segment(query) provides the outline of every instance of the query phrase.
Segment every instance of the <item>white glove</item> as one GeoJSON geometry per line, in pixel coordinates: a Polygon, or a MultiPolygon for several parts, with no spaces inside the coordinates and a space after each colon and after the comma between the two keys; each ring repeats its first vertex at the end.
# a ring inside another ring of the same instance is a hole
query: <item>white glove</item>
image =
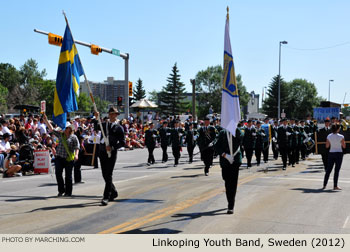
{"type": "Polygon", "coordinates": [[[155,137],[156,139],[157,135],[152,135],[154,139],[155,137]]]}
{"type": "Polygon", "coordinates": [[[198,137],[199,136],[194,136],[193,138],[195,141],[198,137]]]}
{"type": "Polygon", "coordinates": [[[179,133],[180,138],[183,134],[181,133],[179,133]]]}
{"type": "Polygon", "coordinates": [[[273,142],[277,142],[276,138],[274,136],[272,139],[273,142]]]}
{"type": "Polygon", "coordinates": [[[252,133],[253,136],[256,136],[256,133],[252,133]]]}
{"type": "Polygon", "coordinates": [[[228,160],[230,164],[233,164],[234,160],[234,159],[231,155],[227,154],[224,156],[227,160],[228,160]]]}
{"type": "Polygon", "coordinates": [[[209,143],[208,147],[212,147],[213,146],[213,142],[209,143]]]}
{"type": "Polygon", "coordinates": [[[286,132],[286,135],[289,136],[292,134],[290,132],[286,132]]]}
{"type": "Polygon", "coordinates": [[[172,134],[170,133],[166,133],[167,136],[170,136],[172,134]]]}

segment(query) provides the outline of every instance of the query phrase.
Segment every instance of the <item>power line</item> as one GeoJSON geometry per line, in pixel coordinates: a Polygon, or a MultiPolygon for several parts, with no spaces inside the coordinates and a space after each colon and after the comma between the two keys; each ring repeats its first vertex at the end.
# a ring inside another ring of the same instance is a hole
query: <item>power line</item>
{"type": "Polygon", "coordinates": [[[338,44],[330,46],[319,48],[297,48],[289,46],[283,46],[286,48],[292,49],[292,50],[309,51],[314,51],[330,49],[342,46],[349,44],[350,44],[350,41],[346,41],[348,42],[345,42],[338,44]]]}

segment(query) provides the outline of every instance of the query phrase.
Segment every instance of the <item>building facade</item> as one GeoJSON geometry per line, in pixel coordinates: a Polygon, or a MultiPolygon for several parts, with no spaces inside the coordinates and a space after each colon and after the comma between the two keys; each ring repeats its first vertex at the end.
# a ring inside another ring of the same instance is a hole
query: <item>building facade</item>
{"type": "MultiPolygon", "coordinates": [[[[103,82],[93,82],[89,81],[89,83],[92,93],[94,97],[98,97],[102,100],[108,101],[111,103],[117,103],[117,97],[122,97],[124,102],[125,92],[125,81],[123,80],[114,80],[114,77],[108,77],[106,78],[108,79],[103,82]]],[[[80,92],[87,94],[89,97],[89,92],[88,87],[86,82],[85,81],[80,83],[80,92]]]]}

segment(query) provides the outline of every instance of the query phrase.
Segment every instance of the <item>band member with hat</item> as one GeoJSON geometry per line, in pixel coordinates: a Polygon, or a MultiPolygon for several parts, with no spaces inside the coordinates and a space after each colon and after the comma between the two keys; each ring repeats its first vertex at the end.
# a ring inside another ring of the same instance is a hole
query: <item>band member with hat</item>
{"type": "Polygon", "coordinates": [[[210,120],[207,116],[204,121],[204,126],[199,129],[198,132],[199,134],[198,139],[198,143],[203,161],[205,165],[204,170],[205,176],[208,176],[209,173],[209,169],[213,162],[214,149],[213,148],[214,141],[216,137],[215,129],[214,127],[210,125],[210,120]]]}
{"type": "Polygon", "coordinates": [[[186,134],[185,138],[185,142],[183,143],[187,144],[187,149],[189,157],[189,163],[192,163],[193,161],[193,152],[196,145],[197,133],[197,131],[193,129],[193,123],[189,124],[189,127],[185,134],[186,134]]]}
{"type": "Polygon", "coordinates": [[[156,145],[157,132],[154,128],[154,126],[153,122],[149,122],[148,125],[149,126],[148,130],[145,131],[145,144],[148,150],[149,154],[148,158],[147,165],[150,165],[155,163],[155,161],[153,153],[154,150],[156,145]]]}
{"type": "Polygon", "coordinates": [[[257,164],[257,166],[260,166],[261,156],[262,150],[263,152],[264,145],[264,141],[265,133],[264,129],[261,128],[261,122],[259,121],[257,121],[256,126],[256,140],[255,149],[255,153],[257,164]]]}
{"type": "Polygon", "coordinates": [[[256,130],[253,124],[252,120],[248,120],[247,125],[245,129],[243,140],[243,146],[246,154],[247,162],[247,168],[251,167],[251,161],[255,147],[256,141],[256,130]]]}
{"type": "Polygon", "coordinates": [[[277,140],[278,138],[277,133],[279,125],[278,124],[278,120],[274,120],[274,123],[271,130],[272,146],[273,156],[276,161],[278,158],[279,151],[278,148],[277,140]]]}
{"type": "Polygon", "coordinates": [[[168,158],[167,150],[168,144],[169,146],[171,131],[169,127],[168,129],[168,123],[165,119],[162,124],[162,126],[158,131],[159,134],[162,151],[162,163],[167,162],[168,158]]]}
{"type": "MultiPolygon", "coordinates": [[[[122,127],[116,117],[120,114],[117,108],[111,107],[108,112],[109,118],[102,123],[102,127],[105,134],[105,136],[108,140],[109,145],[106,145],[104,138],[101,136],[99,151],[99,156],[101,164],[102,174],[105,181],[105,187],[101,204],[103,206],[107,206],[108,202],[113,200],[118,197],[118,193],[113,183],[113,172],[115,165],[117,157],[117,150],[120,148],[125,146],[125,139],[123,127],[122,127]],[[112,153],[109,157],[108,152],[112,153]]],[[[95,119],[94,124],[94,129],[99,130],[100,126],[95,119]]],[[[99,113],[95,111],[95,118],[99,118],[99,113]]]]}
{"type": "Polygon", "coordinates": [[[268,162],[269,150],[271,138],[271,128],[272,128],[270,124],[269,123],[269,118],[265,118],[264,122],[265,123],[261,125],[261,128],[265,131],[265,135],[263,139],[263,154],[264,162],[266,163],[268,162]]]}
{"type": "Polygon", "coordinates": [[[179,123],[180,123],[177,119],[174,123],[174,127],[171,131],[171,135],[170,140],[171,142],[174,159],[174,167],[176,167],[178,165],[181,154],[180,153],[181,148],[182,144],[182,137],[184,133],[183,129],[179,127],[179,123]]]}

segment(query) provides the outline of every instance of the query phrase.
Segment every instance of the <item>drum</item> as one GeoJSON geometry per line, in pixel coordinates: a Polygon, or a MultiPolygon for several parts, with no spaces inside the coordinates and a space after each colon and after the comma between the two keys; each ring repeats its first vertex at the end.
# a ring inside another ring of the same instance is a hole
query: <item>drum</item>
{"type": "Polygon", "coordinates": [[[315,144],[314,140],[310,137],[309,137],[304,140],[304,144],[307,150],[311,150],[315,145],[315,144]]]}

